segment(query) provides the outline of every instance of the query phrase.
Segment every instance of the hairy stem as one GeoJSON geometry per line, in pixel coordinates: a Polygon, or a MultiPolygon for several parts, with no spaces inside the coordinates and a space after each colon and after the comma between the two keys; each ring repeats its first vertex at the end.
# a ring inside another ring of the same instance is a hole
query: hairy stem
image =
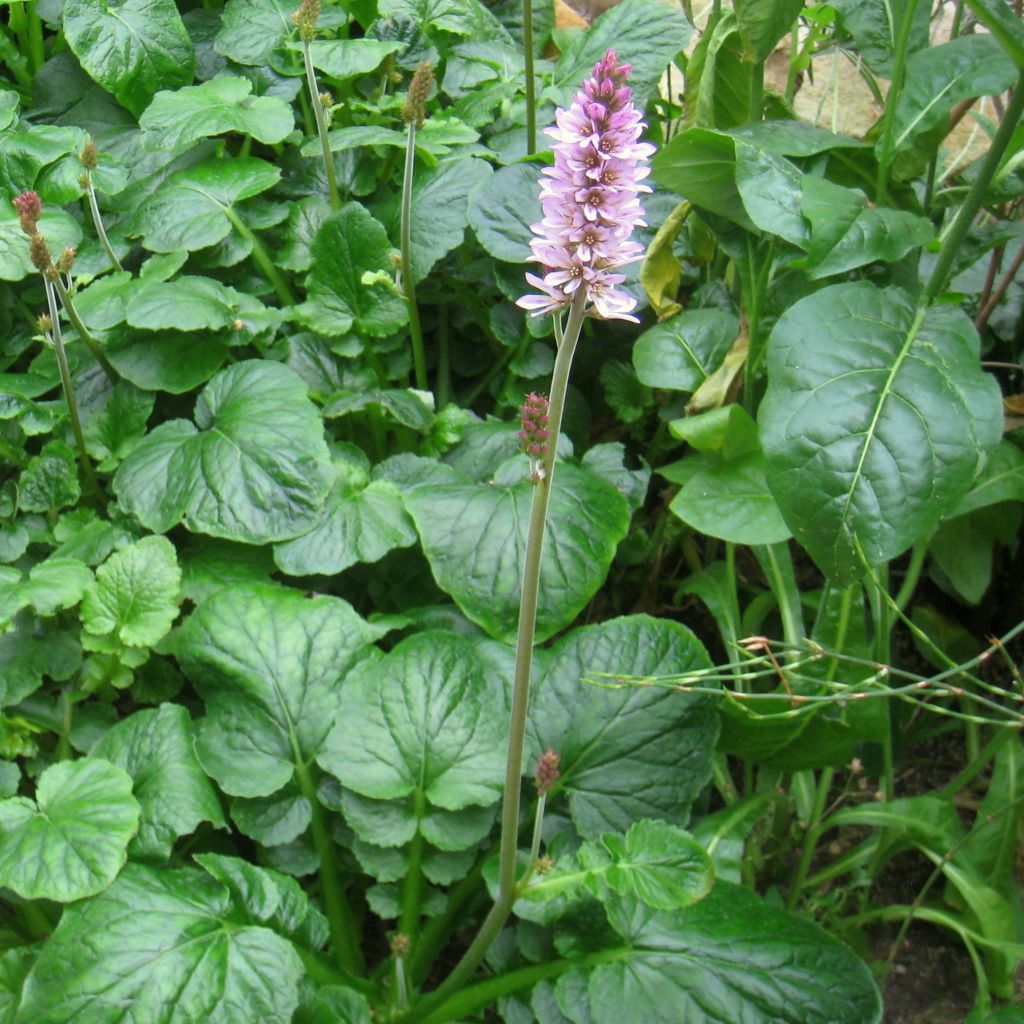
{"type": "Polygon", "coordinates": [[[414,120],[409,120],[408,127],[401,206],[401,222],[400,231],[402,286],[407,301],[410,333],[412,345],[416,386],[419,390],[427,391],[428,387],[424,346],[412,272],[411,249],[411,218],[415,148],[416,125],[414,120]]]}

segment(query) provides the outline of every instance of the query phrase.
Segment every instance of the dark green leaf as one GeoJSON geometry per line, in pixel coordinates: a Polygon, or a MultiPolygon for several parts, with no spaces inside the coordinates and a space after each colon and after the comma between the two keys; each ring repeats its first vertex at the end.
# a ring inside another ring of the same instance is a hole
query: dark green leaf
{"type": "Polygon", "coordinates": [[[144,390],[183,394],[206,382],[222,366],[228,355],[227,345],[213,332],[163,330],[158,333],[121,326],[107,337],[107,355],[119,374],[131,383],[144,390]]]}
{"type": "MultiPolygon", "coordinates": [[[[469,195],[469,223],[481,244],[488,253],[497,259],[513,263],[523,263],[529,258],[531,241],[534,237],[529,225],[541,219],[539,172],[535,164],[515,164],[499,169],[469,195]]],[[[527,287],[524,279],[523,288],[525,294],[527,287]]]]}
{"type": "Polygon", "coordinates": [[[803,7],[803,0],[736,0],[734,5],[739,33],[743,42],[746,59],[751,63],[764,62],[772,53],[779,41],[787,34],[803,7]]]}
{"type": "MultiPolygon", "coordinates": [[[[290,15],[298,8],[298,0],[228,0],[224,7],[221,28],[214,41],[214,49],[218,53],[244,65],[264,65],[268,63],[271,55],[295,29],[290,15]]],[[[297,70],[301,68],[300,60],[296,65],[297,70]]]]}
{"type": "MultiPolygon", "coordinates": [[[[856,48],[870,69],[876,73],[888,77],[892,75],[898,22],[894,24],[893,10],[885,0],[835,0],[832,4],[839,12],[843,25],[853,36],[856,48]]],[[[913,54],[929,46],[929,6],[916,3],[908,43],[908,53],[913,54]]],[[[902,7],[894,10],[899,14],[908,8],[902,7]]]]}
{"type": "Polygon", "coordinates": [[[725,311],[710,309],[697,309],[685,311],[645,331],[636,341],[633,352],[633,361],[639,380],[651,387],[692,392],[718,367],[739,333],[739,325],[735,316],[725,311]]]}

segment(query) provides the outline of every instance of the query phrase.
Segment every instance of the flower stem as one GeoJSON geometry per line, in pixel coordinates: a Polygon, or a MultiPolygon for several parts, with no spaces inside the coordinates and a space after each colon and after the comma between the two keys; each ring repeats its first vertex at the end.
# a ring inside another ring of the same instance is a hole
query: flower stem
{"type": "Polygon", "coordinates": [[[499,888],[496,900],[467,951],[448,977],[431,996],[431,1000],[442,1000],[461,987],[482,961],[493,941],[509,916],[516,895],[516,869],[522,764],[538,604],[541,563],[548,505],[554,478],[555,458],[572,362],[583,322],[586,289],[581,287],[576,293],[571,306],[567,325],[556,357],[551,386],[548,426],[549,435],[547,449],[542,461],[543,476],[535,485],[529,523],[521,597],[505,786],[503,798],[499,852],[499,888]]]}
{"type": "Polygon", "coordinates": [[[411,217],[415,147],[416,125],[414,120],[410,120],[408,127],[401,206],[401,257],[402,285],[408,307],[410,332],[412,344],[416,387],[425,392],[428,388],[425,355],[411,262],[411,217]]]}
{"type": "Polygon", "coordinates": [[[316,78],[315,70],[312,64],[309,41],[303,40],[304,62],[307,82],[318,134],[321,145],[331,207],[335,210],[340,209],[340,201],[333,158],[328,139],[328,130],[326,118],[316,78]]]}
{"type": "Polygon", "coordinates": [[[876,204],[884,205],[888,197],[888,182],[893,156],[896,108],[903,88],[906,59],[910,36],[915,16],[918,0],[907,0],[896,33],[894,49],[893,72],[883,118],[882,134],[878,158],[878,172],[875,193],[876,204]]]}
{"type": "Polygon", "coordinates": [[[285,280],[272,261],[260,240],[231,206],[224,206],[224,212],[231,223],[241,236],[253,244],[252,256],[273,287],[281,303],[286,306],[295,304],[295,298],[285,280]]]}
{"type": "Polygon", "coordinates": [[[124,269],[113,249],[105,230],[98,205],[95,191],[92,181],[91,173],[86,170],[87,191],[90,209],[95,229],[102,246],[112,264],[117,271],[123,271],[124,269]]]}
{"type": "MultiPolygon", "coordinates": [[[[103,370],[111,384],[116,384],[119,376],[96,339],[86,327],[78,314],[71,296],[58,275],[52,282],[47,282],[49,292],[49,284],[55,289],[69,320],[81,339],[89,349],[91,353],[103,370]]],[[[56,314],[51,306],[51,315],[57,325],[56,314]]]]}
{"type": "Polygon", "coordinates": [[[426,798],[422,789],[417,788],[414,798],[417,827],[410,845],[408,868],[402,889],[402,900],[401,913],[398,930],[414,942],[419,925],[424,880],[422,869],[424,846],[424,838],[420,826],[420,822],[426,812],[426,798]]]}
{"type": "Polygon", "coordinates": [[[103,494],[86,449],[80,418],[62,336],[57,302],[52,283],[44,278],[45,289],[51,317],[51,336],[53,340],[62,385],[64,392],[70,420],[85,478],[90,489],[101,499],[103,494]]]}
{"type": "Polygon", "coordinates": [[[536,106],[533,29],[533,7],[532,0],[523,0],[524,27],[523,31],[524,41],[524,53],[526,96],[526,144],[527,154],[532,156],[536,151],[536,106]]]}

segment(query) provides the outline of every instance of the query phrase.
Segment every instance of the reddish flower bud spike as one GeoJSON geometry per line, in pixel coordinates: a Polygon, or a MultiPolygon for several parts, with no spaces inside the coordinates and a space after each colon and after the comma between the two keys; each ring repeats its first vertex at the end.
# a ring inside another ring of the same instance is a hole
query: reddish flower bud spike
{"type": "Polygon", "coordinates": [[[31,237],[37,235],[37,223],[41,215],[41,201],[39,195],[34,191],[27,191],[13,198],[12,202],[19,215],[20,225],[24,233],[31,237]]]}
{"type": "Polygon", "coordinates": [[[539,759],[535,779],[538,795],[545,796],[551,791],[560,775],[558,769],[560,762],[560,755],[556,753],[549,747],[539,759]]]}

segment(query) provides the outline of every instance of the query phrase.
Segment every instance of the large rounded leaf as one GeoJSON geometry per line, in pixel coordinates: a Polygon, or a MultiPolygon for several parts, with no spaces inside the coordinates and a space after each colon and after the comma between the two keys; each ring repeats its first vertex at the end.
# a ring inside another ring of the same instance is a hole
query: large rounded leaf
{"type": "Polygon", "coordinates": [[[723,1024],[875,1024],[881,1019],[881,999],[867,967],[849,950],[816,925],[769,906],[741,886],[718,881],[708,897],[680,913],[651,910],[635,899],[617,898],[608,905],[610,923],[627,942],[623,949],[597,955],[608,959],[587,972],[585,990],[579,983],[584,970],[578,969],[559,979],[556,990],[566,1012],[579,1005],[581,990],[589,996],[589,1019],[595,1024],[620,1024],[624,1021],[642,1021],[646,1024],[677,1024],[681,1021],[723,1024]]]}
{"type": "MultiPolygon", "coordinates": [[[[406,498],[436,580],[469,618],[483,627],[492,637],[511,642],[516,635],[522,567],[524,562],[533,486],[524,478],[513,484],[463,482],[417,487],[406,498]]],[[[541,570],[537,635],[538,643],[571,623],[604,581],[618,545],[628,530],[629,516],[627,502],[615,487],[585,468],[561,463],[554,477],[541,570]]]]}
{"type": "Polygon", "coordinates": [[[905,293],[862,282],[828,287],[798,302],[780,318],[769,340],[768,387],[759,417],[767,465],[767,479],[789,527],[826,573],[841,582],[852,582],[863,570],[861,555],[872,565],[894,558],[934,527],[965,496],[988,449],[997,444],[1003,427],[999,390],[994,380],[980,370],[978,334],[962,312],[946,306],[920,311],[905,293]]]}
{"type": "Polygon", "coordinates": [[[344,676],[365,653],[367,644],[380,634],[362,620],[343,599],[325,596],[308,599],[298,591],[272,586],[252,585],[217,591],[196,610],[179,632],[176,654],[206,703],[208,712],[200,727],[196,750],[205,769],[233,796],[267,798],[293,779],[298,759],[308,764],[320,749],[338,711],[344,676]]]}
{"type": "Polygon", "coordinates": [[[0,886],[11,889],[26,899],[47,898],[64,903],[99,893],[113,881],[126,859],[126,846],[138,827],[139,806],[131,794],[132,780],[124,771],[105,760],[91,758],[58,763],[45,770],[39,778],[36,801],[17,796],[0,802],[0,886]]]}
{"type": "Polygon", "coordinates": [[[193,531],[249,543],[285,540],[305,532],[317,521],[330,484],[329,455],[319,414],[308,398],[304,382],[293,371],[278,363],[255,360],[236,364],[218,374],[203,391],[196,405],[195,419],[199,429],[184,420],[169,420],[149,434],[120,466],[113,486],[121,505],[150,529],[162,533],[181,520],[193,531]]]}
{"type": "Polygon", "coordinates": [[[26,980],[22,1003],[14,1024],[111,1024],[115,1021],[138,1021],[147,1024],[289,1024],[298,1003],[298,984],[303,975],[302,962],[289,942],[266,927],[243,924],[245,917],[229,896],[229,888],[198,870],[153,869],[129,864],[116,883],[100,896],[68,908],[26,980]]]}
{"type": "Polygon", "coordinates": [[[529,714],[527,770],[532,771],[540,754],[550,746],[561,755],[560,773],[555,792],[568,794],[569,811],[579,832],[590,839],[610,831],[625,831],[633,822],[646,818],[659,818],[680,826],[687,825],[691,804],[710,778],[711,759],[718,732],[717,701],[712,697],[684,694],[658,685],[609,687],[603,675],[649,678],[682,674],[711,667],[705,648],[687,628],[673,622],[638,615],[575,630],[549,652],[537,652],[534,674],[536,681],[529,714]]]}

